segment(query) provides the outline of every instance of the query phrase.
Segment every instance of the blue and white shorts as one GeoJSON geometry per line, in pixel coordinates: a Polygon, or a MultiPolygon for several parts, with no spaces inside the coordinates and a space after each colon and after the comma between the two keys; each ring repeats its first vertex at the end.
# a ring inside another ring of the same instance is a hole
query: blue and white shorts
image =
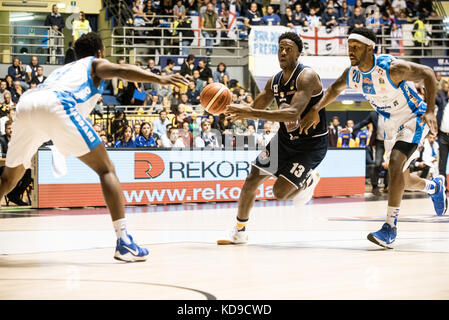
{"type": "Polygon", "coordinates": [[[58,99],[55,93],[49,90],[43,90],[33,89],[23,95],[17,105],[15,117],[12,126],[12,136],[8,146],[8,150],[6,160],[6,166],[13,168],[22,165],[26,168],[30,168],[32,158],[40,146],[45,142],[52,140],[53,144],[63,156],[67,156],[71,155],[77,157],[87,154],[102,142],[92,127],[89,121],[80,113],[75,104],[67,104],[58,99]]]}

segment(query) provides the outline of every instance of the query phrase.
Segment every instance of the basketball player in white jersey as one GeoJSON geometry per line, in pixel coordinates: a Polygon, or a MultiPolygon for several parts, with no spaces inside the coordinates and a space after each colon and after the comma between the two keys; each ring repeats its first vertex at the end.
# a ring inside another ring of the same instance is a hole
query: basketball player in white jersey
{"type": "Polygon", "coordinates": [[[311,127],[315,127],[320,120],[318,114],[320,110],[336,99],[338,95],[348,87],[353,88],[361,92],[379,114],[384,117],[384,130],[386,157],[389,162],[389,170],[390,179],[388,199],[387,218],[381,229],[368,235],[368,239],[374,243],[390,249],[397,235],[397,220],[404,189],[427,192],[433,201],[434,207],[437,215],[442,215],[446,212],[447,206],[445,187],[445,177],[441,175],[429,180],[410,175],[409,166],[411,162],[419,156],[418,145],[423,142],[429,130],[437,135],[437,124],[434,110],[436,91],[436,81],[433,70],[429,67],[398,59],[390,55],[374,55],[373,50],[375,45],[376,37],[372,31],[366,28],[354,28],[348,38],[348,50],[351,64],[336,81],[326,91],[323,97],[300,122],[301,130],[307,132],[311,127]],[[425,97],[424,101],[418,94],[412,81],[424,80],[425,88],[425,97]]]}
{"type": "Polygon", "coordinates": [[[95,33],[89,33],[80,37],[75,44],[76,61],[57,69],[50,74],[44,83],[22,95],[16,109],[16,118],[13,124],[13,131],[6,158],[6,167],[1,177],[0,188],[0,198],[8,193],[31,165],[31,159],[39,147],[46,141],[51,140],[58,151],[64,156],[76,156],[99,175],[104,198],[110,213],[117,236],[117,242],[114,258],[124,261],[145,261],[148,255],[148,249],[139,247],[127,233],[122,190],[113,166],[100,139],[86,118],[94,107],[103,90],[104,80],[116,77],[135,82],[153,82],[161,84],[183,84],[188,85],[188,81],[180,75],[160,76],[131,65],[111,63],[103,57],[105,49],[101,38],[95,33]]]}

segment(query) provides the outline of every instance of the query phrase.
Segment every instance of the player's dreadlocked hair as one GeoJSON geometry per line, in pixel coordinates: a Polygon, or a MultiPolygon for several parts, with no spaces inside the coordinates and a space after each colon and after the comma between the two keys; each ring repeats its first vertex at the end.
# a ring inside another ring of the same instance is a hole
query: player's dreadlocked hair
{"type": "Polygon", "coordinates": [[[354,28],[351,30],[350,30],[349,34],[356,33],[354,34],[359,34],[371,40],[375,43],[376,43],[376,37],[375,33],[371,30],[367,28],[363,27],[359,27],[361,28],[354,28]]]}
{"type": "Polygon", "coordinates": [[[78,60],[90,56],[95,56],[98,50],[102,50],[103,46],[102,40],[98,34],[94,32],[89,32],[91,33],[84,34],[78,39],[76,41],[74,46],[76,58],[78,60]]]}
{"type": "Polygon", "coordinates": [[[292,41],[297,45],[299,53],[301,53],[303,48],[303,43],[299,35],[293,32],[284,32],[279,38],[278,43],[280,43],[280,41],[284,39],[288,39],[292,41]]]}

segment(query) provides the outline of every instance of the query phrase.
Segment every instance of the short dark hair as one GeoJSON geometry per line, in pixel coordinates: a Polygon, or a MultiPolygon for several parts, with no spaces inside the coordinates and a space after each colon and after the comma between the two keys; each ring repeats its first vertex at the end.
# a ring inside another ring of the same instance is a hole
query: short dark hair
{"type": "Polygon", "coordinates": [[[175,64],[174,60],[173,60],[170,58],[168,58],[167,61],[167,65],[174,64],[175,64]]]}
{"type": "Polygon", "coordinates": [[[361,28],[353,28],[349,33],[349,35],[353,33],[362,35],[363,36],[373,41],[374,42],[376,42],[376,37],[375,33],[371,30],[367,28],[363,27],[359,27],[361,28]]]}
{"type": "Polygon", "coordinates": [[[77,60],[90,56],[95,56],[98,51],[103,49],[103,42],[101,38],[97,33],[93,32],[86,33],[88,34],[83,34],[80,38],[76,40],[74,50],[75,48],[75,55],[77,60]]]}
{"type": "Polygon", "coordinates": [[[292,41],[297,45],[299,53],[301,53],[303,48],[303,43],[299,35],[293,32],[284,32],[279,38],[278,43],[280,43],[280,41],[284,39],[288,39],[292,41]]]}

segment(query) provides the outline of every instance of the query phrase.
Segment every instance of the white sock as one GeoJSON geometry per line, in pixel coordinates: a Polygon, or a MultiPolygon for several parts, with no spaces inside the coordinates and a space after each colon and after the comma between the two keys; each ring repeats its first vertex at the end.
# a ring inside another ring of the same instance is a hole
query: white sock
{"type": "Polygon", "coordinates": [[[392,207],[388,206],[387,213],[386,223],[387,223],[392,227],[396,227],[397,222],[397,218],[399,213],[400,208],[398,207],[392,207]]]}
{"type": "Polygon", "coordinates": [[[113,224],[117,238],[122,238],[125,242],[130,243],[131,241],[127,234],[126,219],[127,218],[124,218],[120,219],[113,221],[113,224]]]}
{"type": "Polygon", "coordinates": [[[435,194],[437,187],[435,182],[430,180],[425,179],[427,180],[425,180],[426,185],[424,189],[422,191],[427,193],[430,194],[435,194]]]}

